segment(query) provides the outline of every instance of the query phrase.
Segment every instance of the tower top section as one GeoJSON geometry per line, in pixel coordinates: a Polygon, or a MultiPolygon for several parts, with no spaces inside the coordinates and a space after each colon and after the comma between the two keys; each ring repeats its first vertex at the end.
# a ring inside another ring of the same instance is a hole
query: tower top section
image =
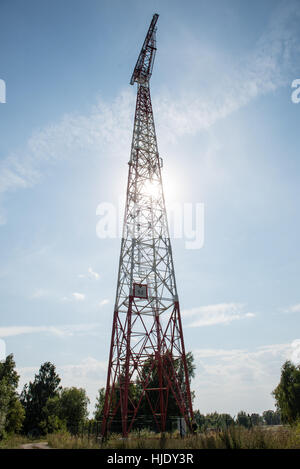
{"type": "Polygon", "coordinates": [[[156,24],[159,16],[158,14],[154,14],[146,36],[136,64],[131,78],[130,83],[132,85],[136,82],[140,84],[146,84],[149,82],[152,72],[156,50],[156,24]]]}

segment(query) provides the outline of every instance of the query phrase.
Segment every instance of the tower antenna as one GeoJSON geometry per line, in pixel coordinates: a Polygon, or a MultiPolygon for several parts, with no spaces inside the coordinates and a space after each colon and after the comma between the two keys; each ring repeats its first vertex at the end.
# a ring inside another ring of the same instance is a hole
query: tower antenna
{"type": "Polygon", "coordinates": [[[167,427],[167,416],[184,418],[190,428],[193,415],[188,369],[186,357],[171,245],[168,227],[161,172],[162,164],[158,151],[150,93],[150,81],[156,49],[156,25],[159,14],[154,14],[130,81],[131,84],[137,83],[137,95],[128,179],[126,202],[112,330],[102,426],[102,436],[106,435],[108,431],[119,431],[121,421],[123,437],[127,437],[130,431],[140,425],[145,425],[145,415],[152,417],[152,422],[158,431],[164,432],[167,427]]]}

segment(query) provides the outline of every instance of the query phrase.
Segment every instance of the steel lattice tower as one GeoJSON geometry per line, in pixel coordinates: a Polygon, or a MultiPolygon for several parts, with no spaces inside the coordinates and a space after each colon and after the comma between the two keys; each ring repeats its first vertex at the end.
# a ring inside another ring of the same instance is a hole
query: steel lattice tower
{"type": "Polygon", "coordinates": [[[169,402],[173,399],[177,409],[177,415],[183,417],[190,428],[193,415],[188,373],[174,269],[161,176],[162,160],[159,156],[154,123],[149,84],[156,50],[156,23],[159,15],[154,14],[132,76],[130,84],[138,83],[134,125],[130,159],[125,212],[113,322],[102,427],[102,435],[106,435],[117,418],[121,420],[123,436],[127,436],[139,415],[139,411],[145,401],[159,432],[166,429],[166,419],[169,402]]]}

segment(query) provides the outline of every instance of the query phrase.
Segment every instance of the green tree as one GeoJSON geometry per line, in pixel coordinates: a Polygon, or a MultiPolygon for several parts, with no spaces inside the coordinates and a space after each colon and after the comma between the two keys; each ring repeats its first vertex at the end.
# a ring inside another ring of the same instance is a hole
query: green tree
{"type": "Polygon", "coordinates": [[[205,415],[201,414],[199,410],[195,410],[197,411],[194,411],[194,417],[196,422],[199,429],[200,430],[202,431],[206,429],[206,420],[205,415]]]}
{"type": "Polygon", "coordinates": [[[206,424],[206,428],[211,429],[218,429],[220,425],[219,419],[219,415],[217,412],[213,412],[213,413],[206,414],[205,418],[206,424]]]}
{"type": "Polygon", "coordinates": [[[59,386],[61,380],[55,370],[55,366],[51,362],[46,362],[39,368],[39,373],[35,375],[35,380],[24,386],[20,399],[25,411],[24,429],[25,433],[44,433],[45,429],[44,424],[44,416],[43,412],[49,398],[52,398],[58,395],[61,388],[59,386]]]}
{"type": "Polygon", "coordinates": [[[56,396],[49,398],[46,403],[42,410],[42,418],[39,423],[39,427],[44,434],[62,431],[67,430],[66,421],[61,418],[61,413],[60,396],[56,394],[56,396]]]}
{"type": "Polygon", "coordinates": [[[250,416],[251,426],[257,426],[262,424],[263,423],[263,419],[260,415],[256,413],[252,413],[250,416]]]}
{"type": "Polygon", "coordinates": [[[234,425],[234,419],[232,418],[230,414],[224,413],[226,414],[220,414],[220,421],[222,424],[222,428],[227,428],[233,425],[234,425]]]}
{"type": "Polygon", "coordinates": [[[5,361],[0,362],[0,439],[7,433],[18,432],[21,430],[24,417],[24,410],[19,400],[17,392],[17,388],[19,380],[19,376],[15,369],[15,362],[12,353],[6,357],[5,361]]]}
{"type": "Polygon", "coordinates": [[[9,408],[9,403],[10,399],[9,394],[9,387],[5,379],[1,379],[0,382],[0,439],[1,439],[5,436],[6,432],[5,431],[7,416],[9,408]]]}
{"type": "Polygon", "coordinates": [[[236,423],[241,426],[243,426],[246,428],[250,428],[251,426],[251,421],[250,416],[243,411],[240,411],[237,415],[236,419],[236,423]]]}
{"type": "Polygon", "coordinates": [[[89,399],[85,390],[81,388],[71,387],[73,388],[64,388],[61,392],[59,402],[60,409],[58,414],[61,420],[66,422],[67,429],[73,434],[77,434],[85,423],[88,415],[87,405],[88,407],[89,399]]]}
{"type": "Polygon", "coordinates": [[[234,425],[234,421],[232,417],[228,414],[224,413],[225,414],[220,414],[216,412],[212,412],[214,413],[207,414],[205,417],[205,422],[204,429],[209,429],[207,428],[222,430],[220,429],[225,429],[232,425],[234,425]]]}
{"type": "Polygon", "coordinates": [[[71,388],[64,388],[55,396],[48,399],[42,410],[42,418],[39,423],[39,427],[43,433],[49,433],[66,430],[73,434],[78,434],[85,424],[87,419],[88,414],[87,407],[89,400],[84,389],[73,387],[71,388]]]}
{"type": "Polygon", "coordinates": [[[280,411],[281,419],[283,423],[292,423],[300,418],[300,366],[296,366],[290,361],[286,361],[283,365],[281,371],[281,378],[279,383],[272,393],[275,398],[278,411],[280,411]]]}
{"type": "Polygon", "coordinates": [[[279,425],[281,422],[280,412],[279,411],[267,410],[268,411],[264,411],[262,415],[263,420],[266,425],[279,425]]]}
{"type": "Polygon", "coordinates": [[[105,399],[105,388],[103,387],[98,390],[98,395],[96,398],[95,409],[94,414],[95,420],[101,420],[103,416],[103,412],[105,399]]]}
{"type": "Polygon", "coordinates": [[[14,398],[13,400],[12,398],[9,408],[7,418],[6,429],[7,433],[20,433],[22,429],[23,425],[23,422],[25,418],[25,410],[20,401],[18,398],[14,398]]]}

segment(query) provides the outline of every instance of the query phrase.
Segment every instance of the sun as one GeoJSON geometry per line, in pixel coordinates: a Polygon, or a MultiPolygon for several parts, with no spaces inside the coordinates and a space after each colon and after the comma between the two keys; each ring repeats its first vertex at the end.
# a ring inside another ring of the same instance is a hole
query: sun
{"type": "Polygon", "coordinates": [[[148,181],[147,179],[143,186],[143,193],[153,199],[158,199],[161,195],[161,188],[160,184],[158,180],[149,179],[148,181]]]}
{"type": "Polygon", "coordinates": [[[181,194],[181,188],[176,184],[176,180],[172,177],[165,177],[160,183],[159,179],[148,179],[144,181],[141,190],[142,194],[143,194],[150,198],[150,197],[154,200],[158,200],[162,195],[162,190],[167,202],[173,203],[178,200],[181,194]]]}

